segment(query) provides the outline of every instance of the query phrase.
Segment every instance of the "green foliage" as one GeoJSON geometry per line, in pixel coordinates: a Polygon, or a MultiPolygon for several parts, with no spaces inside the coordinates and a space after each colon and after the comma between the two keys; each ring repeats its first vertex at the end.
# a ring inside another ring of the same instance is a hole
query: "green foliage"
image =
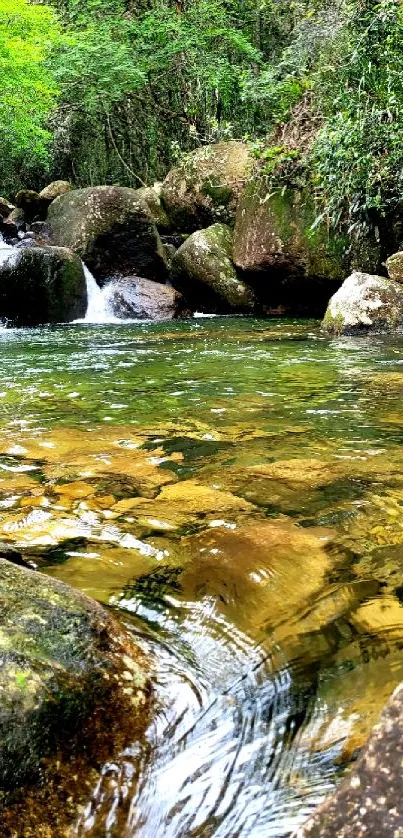
{"type": "Polygon", "coordinates": [[[350,232],[360,233],[383,224],[381,219],[390,216],[401,201],[403,154],[403,25],[402,8],[398,0],[362,0],[356,7],[339,40],[338,47],[316,74],[316,95],[324,116],[324,121],[313,150],[311,161],[317,192],[326,214],[333,225],[347,225],[350,232]]]}
{"type": "Polygon", "coordinates": [[[15,191],[27,176],[33,177],[36,170],[48,163],[48,147],[50,136],[46,127],[46,120],[54,104],[57,91],[53,78],[46,65],[46,60],[52,46],[57,40],[59,32],[55,14],[48,8],[41,5],[31,5],[23,0],[0,0],[0,146],[1,150],[0,169],[0,186],[2,192],[15,191]]]}

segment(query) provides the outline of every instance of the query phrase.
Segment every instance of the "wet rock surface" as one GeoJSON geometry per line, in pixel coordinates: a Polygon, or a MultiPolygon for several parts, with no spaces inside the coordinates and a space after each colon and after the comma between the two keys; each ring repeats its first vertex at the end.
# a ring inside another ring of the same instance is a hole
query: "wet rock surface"
{"type": "Polygon", "coordinates": [[[0,249],[0,316],[8,325],[21,326],[35,326],[45,323],[54,323],[67,322],[84,316],[87,304],[86,285],[81,260],[68,249],[59,247],[29,247],[23,248],[0,249]]]}
{"type": "Polygon", "coordinates": [[[389,700],[357,764],[349,775],[330,798],[320,806],[312,818],[300,829],[295,833],[295,838],[334,838],[361,838],[365,835],[395,838],[403,834],[403,808],[401,794],[403,754],[403,685],[400,685],[389,700]]]}
{"type": "Polygon", "coordinates": [[[114,281],[111,285],[110,309],[118,318],[133,318],[159,320],[170,320],[180,316],[185,310],[185,301],[181,294],[171,286],[158,283],[139,277],[126,277],[122,280],[114,281]]]}
{"type": "Polygon", "coordinates": [[[27,784],[43,782],[48,772],[55,768],[52,762],[86,750],[86,758],[96,766],[96,754],[105,752],[103,725],[110,726],[112,738],[116,738],[118,724],[123,728],[122,717],[128,713],[134,727],[145,710],[149,692],[147,667],[141,654],[115,621],[98,605],[67,586],[41,574],[24,569],[0,558],[1,599],[0,606],[0,645],[2,664],[0,671],[1,704],[0,709],[0,802],[12,804],[14,792],[27,784]]]}

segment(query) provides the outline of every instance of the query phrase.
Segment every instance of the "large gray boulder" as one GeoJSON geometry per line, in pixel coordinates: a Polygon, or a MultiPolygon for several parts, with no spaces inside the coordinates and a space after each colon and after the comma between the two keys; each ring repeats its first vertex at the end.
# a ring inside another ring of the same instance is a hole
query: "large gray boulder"
{"type": "Polygon", "coordinates": [[[186,155],[177,167],[171,170],[163,183],[161,196],[170,217],[178,230],[189,232],[216,222],[234,223],[236,207],[239,196],[253,169],[253,158],[246,144],[238,141],[230,141],[202,147],[186,155]]]}
{"type": "Polygon", "coordinates": [[[185,304],[182,295],[171,286],[158,283],[139,277],[126,277],[121,280],[113,281],[109,287],[108,307],[114,316],[121,318],[147,319],[158,320],[171,320],[180,316],[184,313],[185,304]]]}
{"type": "MultiPolygon", "coordinates": [[[[145,707],[150,688],[145,658],[132,641],[109,614],[98,605],[66,585],[34,571],[24,569],[0,558],[1,597],[0,602],[0,804],[12,802],[14,793],[27,784],[47,782],[55,771],[59,777],[63,774],[60,764],[66,759],[66,777],[71,769],[70,758],[81,753],[83,769],[86,761],[102,754],[105,739],[109,738],[111,747],[120,727],[128,734],[129,728],[145,715],[145,707]]],[[[24,826],[29,826],[29,811],[24,826]]]]}
{"type": "Polygon", "coordinates": [[[0,244],[0,320],[6,321],[7,325],[22,327],[31,327],[47,323],[69,322],[85,315],[87,304],[86,282],[81,261],[75,254],[65,248],[55,247],[2,248],[0,244]]]}
{"type": "Polygon", "coordinates": [[[82,258],[97,278],[102,279],[117,275],[139,275],[157,281],[164,281],[167,274],[166,256],[154,221],[146,203],[138,197],[137,190],[113,186],[96,186],[72,191],[62,195],[52,202],[49,208],[47,220],[50,239],[53,244],[70,248],[82,258]]]}
{"type": "Polygon", "coordinates": [[[391,697],[356,766],[332,796],[321,805],[307,823],[295,833],[294,838],[364,838],[400,838],[403,834],[402,768],[403,762],[403,685],[400,685],[391,697]]]}
{"type": "Polygon", "coordinates": [[[247,312],[253,310],[255,300],[253,292],[238,276],[232,260],[232,246],[233,234],[231,229],[223,224],[216,224],[206,229],[193,233],[175,253],[172,263],[172,273],[174,285],[182,292],[191,307],[199,310],[225,313],[235,311],[247,312]]]}
{"type": "Polygon", "coordinates": [[[344,282],[340,289],[330,299],[322,325],[323,329],[331,334],[344,335],[372,332],[389,332],[403,326],[403,287],[394,281],[383,277],[354,271],[344,282]]]}

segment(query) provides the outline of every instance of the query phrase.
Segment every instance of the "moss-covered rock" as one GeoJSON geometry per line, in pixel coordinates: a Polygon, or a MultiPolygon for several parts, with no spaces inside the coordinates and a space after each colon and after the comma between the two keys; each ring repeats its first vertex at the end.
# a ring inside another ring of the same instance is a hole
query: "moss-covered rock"
{"type": "Polygon", "coordinates": [[[56,247],[12,248],[0,251],[0,318],[8,324],[21,327],[38,325],[46,323],[68,322],[85,315],[87,301],[85,277],[81,260],[73,253],[65,248],[56,247]]]}
{"type": "Polygon", "coordinates": [[[7,218],[11,212],[15,209],[15,206],[12,204],[6,199],[0,196],[0,215],[4,217],[2,218],[7,218]]]}
{"type": "Polygon", "coordinates": [[[98,746],[103,751],[102,737],[111,737],[110,750],[118,726],[127,714],[131,724],[138,724],[149,693],[149,685],[144,657],[115,621],[98,605],[62,583],[38,573],[16,566],[0,558],[1,599],[0,604],[0,651],[2,663],[0,670],[0,799],[2,803],[12,801],[14,792],[26,784],[42,781],[62,755],[67,759],[74,753],[87,749],[96,755],[98,746]],[[98,720],[101,714],[104,734],[98,720]]]}
{"type": "Polygon", "coordinates": [[[397,282],[403,283],[403,252],[400,251],[390,256],[387,260],[386,265],[387,269],[390,279],[391,279],[397,282]]]}
{"type": "Polygon", "coordinates": [[[28,189],[22,189],[15,195],[15,204],[17,208],[22,210],[24,214],[25,220],[30,221],[34,220],[34,218],[38,217],[42,218],[46,212],[47,202],[43,202],[39,195],[36,191],[28,189]]]}
{"type": "Polygon", "coordinates": [[[176,252],[172,262],[172,273],[175,286],[181,290],[191,307],[203,311],[227,312],[232,311],[252,311],[254,304],[254,293],[238,276],[232,260],[232,246],[233,234],[231,229],[223,224],[216,224],[206,229],[193,233],[176,252]]]}
{"type": "Polygon", "coordinates": [[[246,186],[238,203],[236,218],[234,240],[234,261],[237,266],[246,271],[280,271],[285,274],[324,278],[331,280],[341,280],[345,275],[347,258],[346,253],[346,242],[340,237],[332,236],[324,224],[318,224],[313,228],[317,211],[312,199],[307,191],[302,192],[289,188],[282,190],[270,188],[265,178],[257,177],[246,186]]]}
{"type": "Polygon", "coordinates": [[[246,144],[241,142],[233,141],[203,147],[187,155],[179,165],[169,173],[162,186],[162,199],[174,224],[178,229],[190,232],[216,222],[233,223],[235,217],[236,205],[240,194],[252,171],[253,159],[246,144]]]}
{"type": "Polygon", "coordinates": [[[358,272],[354,272],[346,279],[341,287],[331,299],[322,324],[323,329],[331,334],[354,334],[371,331],[376,332],[389,332],[403,326],[403,288],[397,283],[386,278],[358,272]]]}
{"type": "Polygon", "coordinates": [[[52,201],[64,194],[73,190],[73,186],[70,182],[62,180],[58,180],[52,182],[45,187],[39,194],[39,198],[44,201],[50,204],[52,201]]]}
{"type": "Polygon", "coordinates": [[[137,197],[146,204],[150,212],[152,218],[159,231],[169,231],[172,225],[161,199],[162,189],[162,183],[154,183],[154,186],[144,187],[136,190],[137,197]]]}
{"type": "Polygon", "coordinates": [[[158,281],[164,281],[167,274],[166,258],[162,244],[148,206],[138,196],[137,191],[129,188],[110,186],[100,186],[72,191],[61,196],[51,203],[47,219],[51,241],[55,244],[70,248],[84,260],[92,272],[100,279],[116,275],[137,275],[158,281]]]}

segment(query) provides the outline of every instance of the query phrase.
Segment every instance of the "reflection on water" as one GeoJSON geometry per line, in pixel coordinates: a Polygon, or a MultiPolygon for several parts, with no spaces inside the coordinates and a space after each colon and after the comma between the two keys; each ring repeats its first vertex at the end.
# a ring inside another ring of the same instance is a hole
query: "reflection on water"
{"type": "Polygon", "coordinates": [[[144,744],[135,743],[105,766],[72,832],[76,836],[171,837],[289,836],[342,775],[364,742],[382,704],[403,675],[401,648],[403,637],[403,416],[399,410],[403,391],[402,338],[324,340],[314,323],[217,318],[165,325],[86,326],[1,333],[0,539],[18,546],[44,569],[112,607],[148,651],[156,685],[156,714],[144,744]]]}

